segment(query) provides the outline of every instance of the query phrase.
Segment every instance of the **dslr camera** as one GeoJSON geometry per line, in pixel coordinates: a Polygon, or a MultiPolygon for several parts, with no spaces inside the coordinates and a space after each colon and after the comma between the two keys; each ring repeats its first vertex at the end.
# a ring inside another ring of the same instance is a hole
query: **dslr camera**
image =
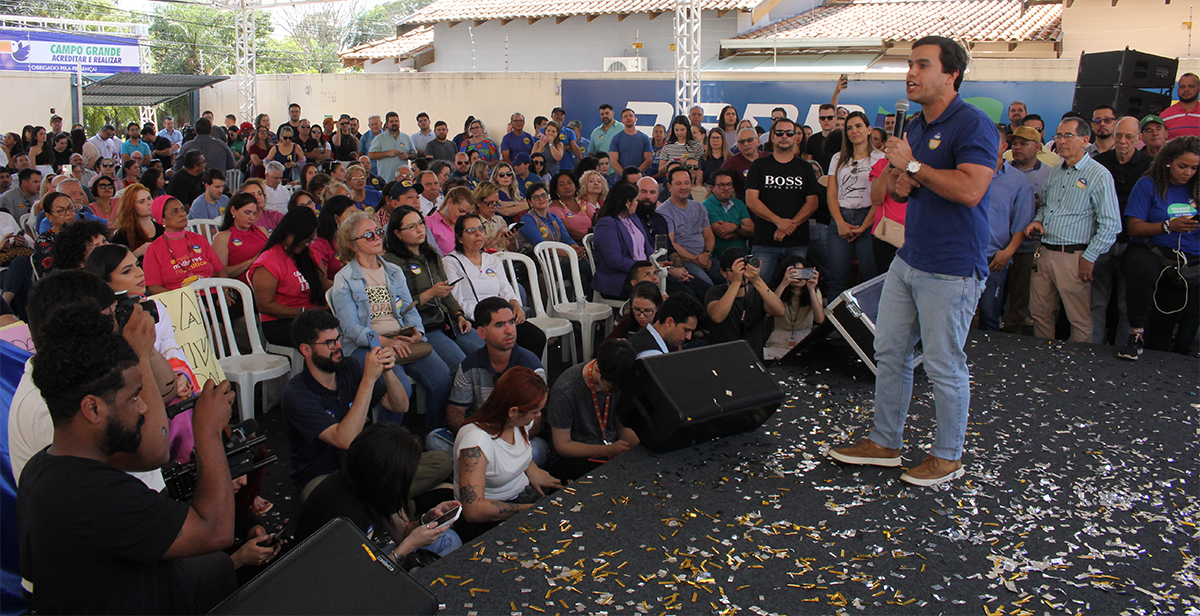
{"type": "Polygon", "coordinates": [[[752,253],[748,253],[743,258],[743,262],[746,266],[751,267],[761,267],[761,260],[757,256],[752,253]]]}
{"type": "Polygon", "coordinates": [[[133,312],[135,307],[140,304],[145,312],[146,312],[152,317],[154,322],[158,324],[159,318],[156,301],[149,299],[140,299],[129,296],[127,290],[116,294],[117,296],[116,305],[114,311],[114,315],[119,330],[123,330],[133,312]]]}

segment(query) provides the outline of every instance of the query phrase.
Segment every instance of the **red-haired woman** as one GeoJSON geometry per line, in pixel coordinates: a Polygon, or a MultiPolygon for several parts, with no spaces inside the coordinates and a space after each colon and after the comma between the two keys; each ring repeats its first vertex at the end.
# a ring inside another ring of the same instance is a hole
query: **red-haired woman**
{"type": "Polygon", "coordinates": [[[548,388],[543,378],[527,367],[519,366],[508,370],[500,377],[489,397],[458,432],[454,448],[456,490],[463,507],[463,520],[477,524],[498,523],[532,507],[538,496],[544,496],[547,488],[561,488],[561,483],[533,462],[530,433],[537,423],[547,399],[548,388]]]}

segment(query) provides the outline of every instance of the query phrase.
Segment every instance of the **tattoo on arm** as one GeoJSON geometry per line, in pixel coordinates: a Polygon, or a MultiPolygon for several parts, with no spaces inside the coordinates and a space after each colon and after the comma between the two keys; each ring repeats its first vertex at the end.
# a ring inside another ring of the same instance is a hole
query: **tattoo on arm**
{"type": "Polygon", "coordinates": [[[478,467],[482,458],[481,448],[475,447],[460,451],[460,458],[461,470],[468,472],[475,471],[478,467]]]}
{"type": "Polygon", "coordinates": [[[521,512],[522,508],[518,505],[510,503],[497,501],[491,501],[493,505],[497,508],[498,513],[510,516],[521,512]]]}
{"type": "Polygon", "coordinates": [[[473,485],[465,484],[460,486],[458,490],[459,494],[459,500],[464,507],[469,504],[476,502],[479,498],[473,485]]]}

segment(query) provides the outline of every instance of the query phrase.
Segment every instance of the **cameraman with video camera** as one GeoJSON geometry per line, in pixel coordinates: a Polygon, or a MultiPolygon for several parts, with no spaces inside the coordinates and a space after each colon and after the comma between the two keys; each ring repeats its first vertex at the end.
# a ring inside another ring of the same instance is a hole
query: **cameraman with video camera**
{"type": "Polygon", "coordinates": [[[232,560],[220,551],[233,541],[233,490],[221,434],[229,419],[233,395],[228,382],[206,384],[192,415],[197,469],[197,491],[191,506],[162,496],[125,472],[156,469],[168,460],[167,414],[158,395],[141,396],[147,385],[153,391],[155,380],[150,358],[154,342],[154,320],[137,305],[123,328],[125,338],[112,331],[113,317],[95,303],[81,302],[55,310],[39,335],[37,355],[33,359],[33,381],[45,398],[54,427],[52,445],[33,456],[23,470],[17,505],[22,576],[34,613],[204,613],[213,607],[236,587],[232,560]]]}
{"type": "MultiPolygon", "coordinates": [[[[43,345],[43,330],[52,324],[51,315],[59,310],[81,304],[108,315],[110,326],[117,311],[127,318],[136,302],[130,298],[119,304],[112,289],[96,275],[80,270],[56,271],[39,280],[32,289],[27,307],[30,339],[35,349],[43,345]]],[[[8,418],[8,442],[13,476],[20,485],[22,470],[31,457],[51,443],[53,436],[53,426],[44,398],[32,378],[32,359],[26,363],[24,373],[13,395],[8,418]]],[[[175,397],[177,389],[170,363],[151,347],[146,356],[163,403],[175,397]]],[[[161,473],[156,467],[148,472],[132,472],[134,476],[142,480],[151,490],[160,491],[166,487],[161,473]]],[[[123,331],[124,320],[118,316],[118,328],[123,331]]],[[[152,343],[157,339],[153,329],[150,333],[152,343]]],[[[130,339],[135,348],[141,348],[130,339]]]]}
{"type": "Polygon", "coordinates": [[[768,332],[769,317],[779,317],[785,315],[785,308],[781,300],[767,285],[760,275],[760,259],[742,248],[734,247],[725,250],[720,257],[720,268],[728,283],[715,286],[705,294],[706,310],[710,320],[710,328],[707,339],[711,345],[742,339],[746,340],[758,358],[762,358],[768,332]]]}

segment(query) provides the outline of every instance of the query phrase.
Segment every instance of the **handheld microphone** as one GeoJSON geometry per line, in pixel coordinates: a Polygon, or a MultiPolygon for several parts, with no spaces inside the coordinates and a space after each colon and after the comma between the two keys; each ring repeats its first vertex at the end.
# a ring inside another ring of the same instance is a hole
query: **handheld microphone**
{"type": "Polygon", "coordinates": [[[896,138],[902,138],[907,114],[910,107],[909,101],[905,99],[900,99],[895,103],[896,115],[896,119],[892,133],[896,138]]]}

